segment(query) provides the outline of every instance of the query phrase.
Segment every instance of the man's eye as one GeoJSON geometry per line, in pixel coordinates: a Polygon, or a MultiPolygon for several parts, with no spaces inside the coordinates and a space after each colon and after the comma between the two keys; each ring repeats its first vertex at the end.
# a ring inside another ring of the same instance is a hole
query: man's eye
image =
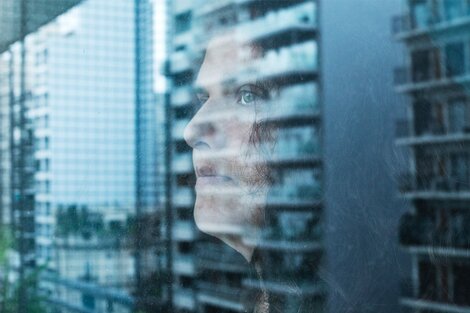
{"type": "Polygon", "coordinates": [[[247,105],[253,104],[257,99],[257,95],[254,92],[250,91],[241,91],[240,93],[239,102],[240,104],[247,105]]]}

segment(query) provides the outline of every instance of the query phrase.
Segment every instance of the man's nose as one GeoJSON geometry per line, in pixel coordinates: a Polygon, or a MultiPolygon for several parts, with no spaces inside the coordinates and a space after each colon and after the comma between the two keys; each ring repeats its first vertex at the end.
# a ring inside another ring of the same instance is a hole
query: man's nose
{"type": "Polygon", "coordinates": [[[216,131],[215,126],[215,122],[207,118],[207,102],[201,108],[194,116],[187,125],[184,130],[183,136],[188,145],[194,149],[198,149],[202,150],[214,148],[211,143],[216,131]]]}

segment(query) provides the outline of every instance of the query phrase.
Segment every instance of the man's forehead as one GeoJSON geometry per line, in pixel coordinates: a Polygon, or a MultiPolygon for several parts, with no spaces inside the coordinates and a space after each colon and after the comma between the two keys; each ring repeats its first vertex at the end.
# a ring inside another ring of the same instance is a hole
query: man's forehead
{"type": "Polygon", "coordinates": [[[226,34],[228,35],[219,36],[213,39],[209,42],[203,62],[196,81],[196,85],[202,86],[211,84],[216,82],[220,82],[228,78],[252,63],[259,53],[252,45],[243,43],[233,34],[226,34]]]}

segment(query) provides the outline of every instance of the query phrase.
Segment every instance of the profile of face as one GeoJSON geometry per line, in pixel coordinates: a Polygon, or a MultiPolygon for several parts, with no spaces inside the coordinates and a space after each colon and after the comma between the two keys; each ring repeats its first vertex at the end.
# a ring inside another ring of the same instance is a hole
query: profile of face
{"type": "Polygon", "coordinates": [[[263,225],[267,192],[269,187],[269,172],[266,161],[266,151],[262,153],[263,149],[269,141],[270,136],[266,136],[267,130],[260,122],[268,110],[268,105],[272,90],[256,79],[256,60],[259,56],[259,50],[241,42],[235,34],[226,34],[213,39],[209,44],[195,84],[199,108],[185,129],[184,138],[193,149],[193,162],[197,180],[195,186],[196,196],[194,216],[197,227],[203,232],[219,238],[239,252],[249,261],[254,248],[243,244],[242,236],[248,229],[255,234],[263,225]]]}

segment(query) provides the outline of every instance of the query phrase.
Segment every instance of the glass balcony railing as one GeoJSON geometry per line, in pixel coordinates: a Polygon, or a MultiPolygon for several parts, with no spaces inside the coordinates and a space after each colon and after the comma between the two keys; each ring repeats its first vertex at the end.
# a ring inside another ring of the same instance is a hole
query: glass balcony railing
{"type": "Polygon", "coordinates": [[[281,139],[277,144],[273,156],[272,161],[283,161],[296,160],[309,159],[320,156],[320,148],[319,144],[312,139],[304,141],[290,141],[281,139]]]}
{"type": "Polygon", "coordinates": [[[173,235],[175,240],[179,240],[188,241],[193,240],[195,237],[195,227],[193,223],[188,221],[178,221],[174,224],[173,229],[173,235]]]}
{"type": "Polygon", "coordinates": [[[193,171],[192,162],[192,157],[190,153],[178,153],[174,155],[173,159],[172,168],[173,172],[178,174],[185,173],[190,173],[193,171]]]}
{"type": "Polygon", "coordinates": [[[242,70],[238,75],[240,82],[245,80],[252,81],[254,74],[259,79],[267,78],[282,75],[282,76],[289,75],[296,73],[315,72],[317,69],[317,46],[315,42],[311,41],[276,50],[269,50],[264,57],[258,60],[248,67],[242,70]]]}
{"type": "MultiPolygon", "coordinates": [[[[401,14],[397,15],[392,18],[392,34],[397,35],[405,35],[411,32],[428,31],[440,30],[449,27],[461,25],[470,22],[470,10],[468,10],[466,15],[464,10],[455,10],[452,12],[440,12],[445,10],[436,10],[431,14],[430,10],[426,9],[419,17],[411,18],[410,14],[401,14]]],[[[464,3],[464,1],[458,0],[454,3],[458,5],[464,3]]]]}
{"type": "Polygon", "coordinates": [[[259,38],[266,37],[283,30],[296,27],[299,28],[309,29],[313,30],[316,26],[316,11],[315,4],[311,2],[308,2],[303,4],[297,5],[288,9],[282,9],[276,12],[270,12],[265,16],[243,24],[239,26],[237,30],[249,40],[255,40],[259,38]]]}
{"type": "Polygon", "coordinates": [[[186,288],[182,288],[178,286],[174,286],[176,287],[173,295],[173,301],[177,307],[182,308],[189,310],[194,310],[195,306],[195,296],[193,290],[193,289],[186,288]]]}
{"type": "Polygon", "coordinates": [[[173,53],[171,56],[171,72],[175,73],[177,72],[181,72],[190,69],[192,64],[191,59],[189,55],[189,52],[185,51],[180,51],[173,53]]]}
{"type": "Polygon", "coordinates": [[[407,246],[429,246],[437,248],[452,248],[469,249],[470,245],[470,216],[468,213],[462,218],[463,222],[458,224],[456,223],[446,228],[439,229],[438,225],[433,221],[431,217],[408,214],[404,214],[400,222],[399,235],[400,243],[407,246]]]}
{"type": "Polygon", "coordinates": [[[270,190],[267,199],[267,203],[273,205],[310,205],[315,204],[321,201],[322,192],[320,187],[316,184],[309,184],[294,186],[273,186],[270,190]]]}
{"type": "Polygon", "coordinates": [[[223,244],[207,243],[198,243],[196,248],[197,262],[198,266],[203,268],[207,267],[212,268],[217,266],[221,266],[225,269],[231,268],[246,269],[246,262],[240,254],[231,248],[223,244]]]}
{"type": "Polygon", "coordinates": [[[175,121],[172,128],[172,135],[173,139],[181,140],[185,137],[183,137],[184,133],[184,130],[188,124],[190,120],[188,119],[181,119],[175,121]]]}
{"type": "Polygon", "coordinates": [[[400,120],[396,122],[396,132],[395,134],[398,139],[402,138],[415,137],[432,136],[455,135],[470,134],[470,125],[463,124],[458,126],[454,125],[447,127],[441,123],[431,122],[427,123],[427,125],[423,126],[419,129],[414,132],[413,131],[411,123],[407,120],[400,120]]]}
{"type": "Polygon", "coordinates": [[[185,105],[190,103],[192,99],[192,90],[191,86],[183,86],[175,88],[174,88],[172,93],[171,95],[171,99],[172,105],[177,106],[185,105]]]}
{"type": "Polygon", "coordinates": [[[401,192],[418,192],[422,191],[433,192],[470,192],[470,178],[465,176],[459,177],[435,176],[417,176],[411,173],[404,173],[398,176],[398,182],[399,188],[401,192]]]}
{"type": "Polygon", "coordinates": [[[217,297],[226,300],[234,302],[239,302],[242,291],[241,287],[232,285],[228,282],[210,282],[202,281],[198,282],[197,286],[199,294],[201,296],[202,294],[202,299],[199,297],[199,299],[204,301],[204,296],[208,296],[217,297]]]}
{"type": "Polygon", "coordinates": [[[194,257],[193,259],[192,255],[187,256],[181,255],[175,255],[173,265],[174,271],[178,273],[178,274],[187,275],[193,275],[195,272],[194,257]]]}
{"type": "Polygon", "coordinates": [[[275,99],[274,107],[269,117],[271,119],[286,119],[295,117],[308,118],[312,118],[314,115],[319,114],[318,97],[316,85],[312,84],[305,84],[303,85],[297,85],[292,87],[288,87],[282,90],[278,98],[275,99]]]}
{"type": "Polygon", "coordinates": [[[192,190],[188,187],[178,187],[173,190],[173,194],[172,201],[174,205],[179,206],[192,206],[193,204],[193,195],[192,190]]]}

